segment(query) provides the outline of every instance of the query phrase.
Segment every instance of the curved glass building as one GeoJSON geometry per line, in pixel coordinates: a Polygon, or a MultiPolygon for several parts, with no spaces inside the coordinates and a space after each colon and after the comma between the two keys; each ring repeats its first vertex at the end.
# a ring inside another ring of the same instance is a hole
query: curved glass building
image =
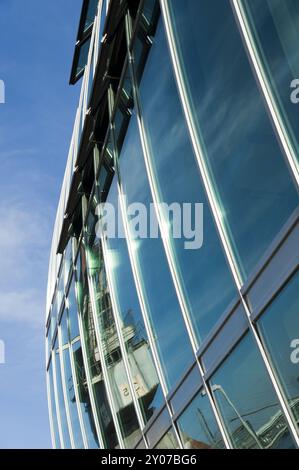
{"type": "Polygon", "coordinates": [[[99,0],[84,0],[70,80],[73,85],[81,79],[81,92],[55,224],[49,270],[46,324],[46,358],[48,401],[53,446],[57,448],[166,448],[296,448],[299,444],[299,211],[298,206],[299,156],[299,5],[298,0],[99,0]],[[193,223],[181,238],[173,233],[175,208],[197,207],[199,202],[202,231],[197,248],[185,246],[195,234],[193,223]],[[132,223],[138,207],[156,219],[154,235],[135,230],[140,221],[132,223]],[[106,207],[114,208],[114,230],[103,230],[106,207]],[[165,209],[165,205],[174,209],[171,216],[165,209]]]}

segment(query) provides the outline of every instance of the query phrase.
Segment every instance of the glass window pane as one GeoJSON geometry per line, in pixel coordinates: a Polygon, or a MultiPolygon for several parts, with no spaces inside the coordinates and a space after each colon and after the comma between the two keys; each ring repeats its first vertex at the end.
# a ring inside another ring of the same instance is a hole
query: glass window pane
{"type": "Polygon", "coordinates": [[[69,318],[70,338],[71,342],[72,340],[80,335],[79,329],[78,318],[78,306],[76,298],[75,286],[75,282],[74,275],[73,277],[68,294],[68,312],[69,318]]]}
{"type": "Polygon", "coordinates": [[[51,317],[50,324],[50,335],[49,339],[50,341],[50,345],[49,350],[51,349],[52,341],[54,340],[55,330],[56,332],[57,320],[57,316],[54,310],[54,306],[53,306],[50,313],[51,317]]]}
{"type": "Polygon", "coordinates": [[[88,56],[90,44],[90,37],[80,46],[78,60],[76,71],[76,76],[78,77],[83,71],[86,65],[88,60],[88,56]]]}
{"type": "Polygon", "coordinates": [[[106,18],[107,4],[107,0],[103,0],[102,3],[101,17],[100,22],[99,37],[99,41],[101,42],[103,38],[103,35],[106,18]]]}
{"type": "Polygon", "coordinates": [[[84,448],[84,445],[80,425],[78,413],[73,379],[70,358],[69,348],[63,349],[63,361],[65,378],[66,390],[68,405],[69,409],[72,428],[75,446],[77,448],[84,448]]]}
{"type": "Polygon", "coordinates": [[[62,345],[68,344],[69,340],[69,336],[68,315],[67,309],[65,309],[62,314],[60,326],[61,336],[62,345]]]}
{"type": "Polygon", "coordinates": [[[64,299],[64,279],[63,274],[61,271],[53,302],[53,306],[52,313],[56,318],[56,322],[57,321],[64,299]]]}
{"type": "Polygon", "coordinates": [[[64,284],[66,285],[68,281],[72,265],[72,238],[70,238],[70,239],[65,250],[64,258],[63,262],[64,266],[64,284]]]}
{"type": "Polygon", "coordinates": [[[46,338],[46,343],[47,355],[47,359],[49,358],[51,351],[52,342],[51,327],[51,317],[50,320],[50,324],[49,322],[48,332],[46,338]]]}
{"type": "MultiPolygon", "coordinates": [[[[139,270],[139,274],[147,304],[147,308],[159,354],[168,386],[173,386],[181,376],[192,360],[193,354],[177,298],[166,257],[160,236],[149,238],[136,237],[132,231],[131,240],[139,270]]],[[[147,209],[147,213],[150,214],[151,194],[143,158],[136,117],[135,113],[131,118],[120,156],[120,174],[127,205],[138,202],[143,204],[147,209]]],[[[133,224],[129,224],[130,228],[134,230],[133,224]]]]}
{"type": "Polygon", "coordinates": [[[57,417],[55,399],[54,388],[53,377],[53,373],[52,360],[51,360],[48,371],[49,389],[50,396],[51,410],[52,422],[53,432],[55,444],[55,448],[57,449],[61,448],[60,441],[58,426],[58,422],[57,417]]]}
{"type": "Polygon", "coordinates": [[[81,409],[82,416],[84,424],[85,432],[88,444],[88,448],[99,448],[99,444],[98,440],[97,435],[91,403],[87,385],[86,374],[84,366],[81,343],[82,342],[78,341],[72,345],[74,361],[75,369],[75,379],[77,383],[79,399],[79,405],[81,409]]]}
{"type": "MultiPolygon", "coordinates": [[[[183,210],[188,202],[193,218],[195,213],[195,204],[203,203],[203,225],[198,217],[194,232],[188,240],[185,236],[175,237],[169,231],[169,237],[180,280],[189,308],[199,343],[207,335],[236,294],[233,280],[225,259],[207,201],[189,137],[174,78],[163,25],[160,19],[140,86],[140,95],[143,119],[147,133],[152,168],[155,176],[160,202],[167,203],[169,208],[173,203],[182,215],[183,219],[180,224],[182,236],[187,222],[187,213],[183,210]],[[192,248],[186,248],[186,242],[192,243],[192,248]],[[203,230],[203,244],[201,247],[201,236],[203,230]],[[159,114],[161,119],[154,118],[159,114]]],[[[165,213],[165,224],[172,223],[172,214],[165,213]]],[[[145,43],[144,48],[148,47],[145,43]]]]}
{"type": "MultiPolygon", "coordinates": [[[[107,237],[108,257],[108,265],[107,267],[110,271],[115,294],[117,298],[122,325],[122,331],[128,357],[131,372],[135,387],[137,398],[138,398],[145,421],[149,420],[156,410],[162,406],[163,398],[161,389],[151,353],[143,319],[137,295],[134,281],[127,247],[125,239],[120,237],[114,237],[107,237]]],[[[117,180],[118,179],[114,178],[107,200],[116,210],[116,221],[118,217],[117,210],[118,201],[117,180]]],[[[120,230],[123,231],[122,223],[120,220],[120,230]]]]}
{"type": "Polygon", "coordinates": [[[177,424],[182,442],[185,449],[211,449],[224,448],[225,446],[223,441],[208,398],[205,392],[201,391],[192,401],[177,421],[177,424]]]}
{"type": "Polygon", "coordinates": [[[57,348],[57,341],[56,339],[55,348],[55,360],[56,382],[57,390],[58,404],[61,424],[64,443],[64,447],[67,449],[71,449],[71,444],[68,426],[67,417],[64,399],[62,380],[61,368],[60,363],[60,354],[57,348]]]}
{"type": "Polygon", "coordinates": [[[259,329],[269,354],[290,405],[292,411],[298,424],[299,424],[299,324],[299,300],[298,296],[299,290],[299,273],[297,272],[280,294],[267,309],[258,322],[259,329]]]}
{"type": "Polygon", "coordinates": [[[211,0],[174,0],[169,3],[175,28],[177,44],[194,116],[198,126],[197,130],[222,218],[242,276],[246,278],[253,269],[290,215],[298,205],[298,195],[266,111],[263,100],[260,94],[243,45],[230,3],[225,1],[217,2],[217,9],[211,0]]]}
{"type": "Polygon", "coordinates": [[[141,434],[126,372],[118,337],[107,281],[101,241],[96,237],[96,227],[97,219],[95,216],[95,207],[92,205],[88,218],[88,231],[87,235],[88,241],[88,263],[89,271],[95,293],[98,325],[102,342],[101,346],[104,352],[107,371],[113,396],[114,405],[126,448],[133,448],[141,438],[141,434]]]}
{"type": "Polygon", "coordinates": [[[94,21],[95,17],[97,13],[97,9],[99,1],[100,0],[89,0],[87,10],[85,23],[84,27],[84,31],[86,31],[91,25],[94,21]]]}
{"type": "MultiPolygon", "coordinates": [[[[299,145],[298,138],[299,132],[298,109],[298,92],[290,87],[294,79],[298,80],[299,76],[299,62],[298,51],[299,29],[299,4],[298,0],[242,0],[247,17],[249,21],[259,55],[261,61],[275,97],[280,112],[288,131],[289,136],[294,147],[299,162],[299,145]],[[295,93],[295,102],[291,100],[292,89],[295,93]]],[[[296,88],[298,90],[298,82],[295,82],[296,88]]]]}
{"type": "Polygon", "coordinates": [[[171,428],[156,445],[154,448],[157,449],[165,450],[170,449],[179,449],[179,445],[176,437],[174,432],[172,428],[171,428]]]}
{"type": "Polygon", "coordinates": [[[80,264],[80,270],[81,276],[79,280],[79,288],[81,304],[81,311],[84,333],[84,339],[88,365],[91,376],[92,386],[94,394],[99,422],[104,442],[105,448],[110,449],[118,448],[119,446],[114,424],[107,396],[106,389],[103,377],[102,369],[92,313],[92,307],[89,292],[87,278],[87,272],[85,252],[84,246],[81,243],[80,254],[77,263],[80,264]]]}
{"type": "Polygon", "coordinates": [[[241,341],[214,375],[211,381],[211,387],[231,440],[235,448],[293,448],[294,446],[284,415],[281,409],[259,352],[251,336],[247,334],[245,338],[241,341]]]}

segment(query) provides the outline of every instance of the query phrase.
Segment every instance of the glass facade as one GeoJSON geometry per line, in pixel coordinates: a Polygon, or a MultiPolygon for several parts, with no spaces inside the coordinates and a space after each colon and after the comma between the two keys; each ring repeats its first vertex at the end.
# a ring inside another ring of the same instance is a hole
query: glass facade
{"type": "Polygon", "coordinates": [[[299,364],[298,355],[299,340],[294,337],[294,332],[299,331],[299,326],[298,307],[299,301],[298,297],[299,287],[299,275],[298,271],[284,288],[268,307],[258,322],[258,326],[259,330],[272,361],[296,421],[299,425],[299,413],[298,364],[299,364]]]}
{"type": "Polygon", "coordinates": [[[233,448],[299,448],[299,391],[298,248],[299,244],[298,143],[296,88],[297,70],[298,8],[296,0],[242,0],[217,2],[217,9],[211,0],[149,0],[141,2],[84,1],[81,18],[82,35],[77,75],[82,77],[82,91],[55,225],[49,272],[46,327],[47,387],[53,448],[103,448],[210,449],[233,448]],[[113,33],[109,42],[102,38],[104,30],[113,33]]]}
{"type": "Polygon", "coordinates": [[[170,2],[180,58],[195,119],[206,165],[217,204],[242,278],[246,279],[260,258],[298,204],[298,193],[293,183],[259,91],[235,21],[234,13],[229,2],[218,2],[216,15],[213,3],[206,1],[188,0],[184,2],[176,0],[170,2]],[[271,167],[271,178],[267,177],[271,167]],[[196,60],[197,67],[193,67],[196,60]]]}
{"type": "Polygon", "coordinates": [[[224,443],[207,397],[207,393],[202,390],[192,401],[177,421],[179,431],[184,448],[189,449],[215,449],[224,448],[224,443]]]}
{"type": "Polygon", "coordinates": [[[225,361],[218,371],[212,376],[211,387],[234,448],[293,448],[294,445],[285,419],[265,370],[264,364],[251,337],[247,335],[225,361]]]}
{"type": "Polygon", "coordinates": [[[143,74],[141,72],[141,66],[146,47],[145,40],[140,34],[135,49],[136,63],[140,84],[140,94],[141,110],[149,145],[150,161],[158,194],[159,202],[166,202],[169,206],[189,202],[193,204],[200,202],[204,205],[203,225],[204,229],[204,243],[200,250],[185,250],[183,238],[170,237],[170,242],[177,269],[199,342],[208,334],[235,295],[234,284],[225,260],[207,202],[199,172],[193,152],[174,79],[162,20],[160,20],[157,29],[154,40],[143,74]],[[151,118],[158,113],[162,116],[160,121],[151,118]],[[217,285],[222,285],[220,293],[217,285]],[[199,273],[205,273],[204,279],[199,273]],[[211,298],[216,299],[212,304],[211,298]],[[213,263],[209,262],[213,256],[213,263]]]}
{"type": "MultiPolygon", "coordinates": [[[[276,0],[269,1],[251,0],[243,0],[242,4],[249,22],[254,41],[254,45],[268,80],[282,119],[286,127],[289,139],[294,147],[295,156],[298,163],[298,135],[299,127],[297,118],[296,107],[290,98],[290,89],[298,88],[299,64],[296,47],[296,43],[298,39],[299,15],[299,3],[295,0],[287,0],[283,2],[276,0]]],[[[295,93],[294,99],[297,100],[298,95],[294,89],[295,93]]]]}
{"type": "MultiPolygon", "coordinates": [[[[117,298],[118,309],[122,328],[122,334],[125,345],[126,351],[136,393],[145,423],[149,420],[161,406],[163,402],[163,397],[159,381],[151,353],[147,334],[136,290],[128,252],[125,240],[122,238],[107,237],[107,268],[111,273],[111,277],[113,288],[117,298]]],[[[107,202],[112,204],[117,205],[117,180],[114,178],[108,197],[107,202]]],[[[122,222],[120,218],[120,230],[123,230],[122,222]]]]}

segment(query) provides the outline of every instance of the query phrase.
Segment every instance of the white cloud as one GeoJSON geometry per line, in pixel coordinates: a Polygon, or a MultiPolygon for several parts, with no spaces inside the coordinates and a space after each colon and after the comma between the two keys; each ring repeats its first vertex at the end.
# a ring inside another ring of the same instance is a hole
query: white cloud
{"type": "Polygon", "coordinates": [[[0,321],[4,323],[10,323],[14,322],[28,324],[33,327],[40,327],[44,322],[43,307],[44,303],[44,299],[40,291],[33,289],[21,289],[18,291],[0,291],[0,321]]]}
{"type": "Polygon", "coordinates": [[[14,322],[23,323],[33,327],[39,327],[43,324],[45,316],[46,281],[52,225],[53,210],[43,206],[37,197],[27,196],[22,198],[21,191],[14,195],[9,190],[7,198],[4,193],[0,201],[0,322],[14,322]]]}

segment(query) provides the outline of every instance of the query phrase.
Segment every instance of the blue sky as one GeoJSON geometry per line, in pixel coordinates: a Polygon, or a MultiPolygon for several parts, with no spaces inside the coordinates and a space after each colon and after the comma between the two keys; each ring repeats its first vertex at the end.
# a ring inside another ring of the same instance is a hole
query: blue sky
{"type": "Polygon", "coordinates": [[[49,252],[55,213],[60,191],[78,98],[79,86],[71,87],[68,83],[82,0],[53,0],[49,1],[31,0],[0,0],[0,79],[4,80],[6,87],[6,104],[0,104],[0,288],[0,340],[4,341],[6,349],[6,363],[0,366],[0,448],[42,448],[51,446],[48,420],[45,381],[44,331],[46,286],[49,252]]]}

